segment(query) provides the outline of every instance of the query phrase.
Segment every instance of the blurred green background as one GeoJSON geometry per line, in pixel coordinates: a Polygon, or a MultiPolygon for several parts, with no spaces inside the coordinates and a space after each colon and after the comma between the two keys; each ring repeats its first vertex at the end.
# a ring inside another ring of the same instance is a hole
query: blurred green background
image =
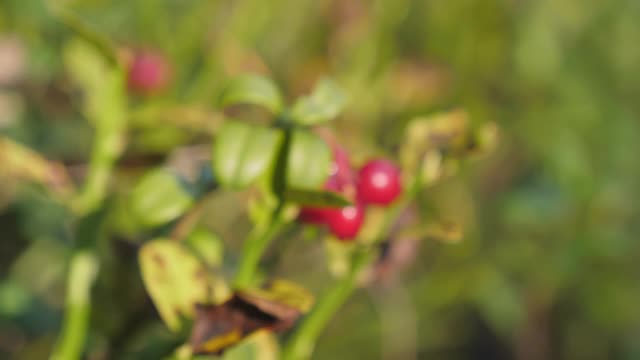
{"type": "MultiPolygon", "coordinates": [[[[497,122],[502,132],[496,152],[428,190],[419,203],[428,214],[462,225],[464,237],[455,243],[424,239],[414,257],[403,257],[392,280],[360,290],[331,323],[317,347],[314,359],[640,359],[640,247],[637,242],[640,182],[640,140],[640,2],[633,0],[269,0],[138,0],[134,1],[76,0],[64,4],[121,49],[150,48],[165,53],[173,67],[173,80],[169,90],[151,98],[130,97],[133,113],[155,106],[160,110],[131,126],[126,152],[120,161],[112,192],[116,204],[143,170],[173,159],[181,149],[195,149],[209,141],[200,124],[214,114],[213,100],[223,82],[236,73],[257,72],[272,76],[290,98],[307,92],[321,75],[331,75],[350,92],[349,109],[333,124],[337,134],[356,162],[373,153],[392,154],[400,142],[405,123],[413,117],[455,107],[468,109],[474,123],[497,122]]],[[[81,174],[90,152],[93,130],[76,105],[82,95],[70,84],[62,53],[73,33],[52,16],[40,0],[4,0],[0,2],[0,133],[81,174]]],[[[7,182],[0,184],[0,358],[46,359],[60,325],[64,296],[65,270],[71,246],[69,213],[40,187],[7,182]]],[[[87,359],[157,359],[175,344],[159,320],[142,287],[136,260],[137,244],[146,239],[117,204],[113,206],[110,239],[100,244],[104,265],[94,293],[95,302],[87,353],[87,359]]],[[[248,226],[245,194],[221,193],[208,201],[205,225],[221,234],[226,246],[225,271],[231,273],[248,226]]],[[[316,292],[329,282],[321,243],[298,242],[281,255],[274,273],[300,282],[316,292]]]]}

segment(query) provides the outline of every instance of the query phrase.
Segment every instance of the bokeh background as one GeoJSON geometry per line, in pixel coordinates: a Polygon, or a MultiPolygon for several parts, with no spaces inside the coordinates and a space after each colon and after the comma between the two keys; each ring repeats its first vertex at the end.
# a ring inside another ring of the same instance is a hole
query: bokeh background
{"type": "MultiPolygon", "coordinates": [[[[112,197],[125,197],[133,178],[180,152],[210,141],[198,127],[214,111],[213,100],[225,80],[237,73],[254,72],[271,75],[291,98],[307,92],[321,75],[330,75],[351,94],[348,109],[332,126],[357,163],[371,153],[392,154],[400,142],[405,124],[413,117],[456,107],[466,108],[475,124],[497,121],[501,130],[500,144],[494,153],[426,191],[419,205],[434,217],[459,224],[465,233],[460,242],[424,239],[408,251],[416,256],[400,258],[391,281],[378,282],[358,292],[331,323],[319,342],[313,359],[640,359],[640,279],[639,208],[634,202],[640,197],[640,45],[640,2],[633,0],[235,0],[138,0],[134,1],[78,0],[63,4],[122,49],[154,49],[166,55],[173,68],[171,87],[163,93],[149,98],[130,97],[131,107],[170,106],[172,111],[132,126],[125,156],[119,163],[112,197]]],[[[0,133],[81,174],[91,149],[92,127],[77,109],[80,95],[69,82],[62,53],[73,33],[50,13],[41,0],[4,0],[0,2],[0,133]]],[[[69,212],[37,186],[0,182],[0,358],[46,359],[60,325],[64,298],[65,270],[71,246],[69,212]]],[[[142,287],[136,260],[136,247],[147,238],[122,214],[114,210],[110,240],[102,244],[103,269],[94,292],[94,305],[87,359],[154,359],[163,355],[176,343],[162,326],[142,287]]],[[[223,192],[209,202],[206,225],[220,233],[226,244],[225,269],[231,275],[243,233],[247,233],[246,196],[223,192]]],[[[330,281],[322,244],[298,243],[269,258],[275,273],[301,282],[316,292],[330,281]]]]}

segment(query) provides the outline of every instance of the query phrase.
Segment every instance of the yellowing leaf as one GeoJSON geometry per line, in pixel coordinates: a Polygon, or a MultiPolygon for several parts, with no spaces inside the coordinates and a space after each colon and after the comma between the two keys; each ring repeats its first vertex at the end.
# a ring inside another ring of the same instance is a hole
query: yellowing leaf
{"type": "Polygon", "coordinates": [[[302,313],[308,312],[312,306],[314,301],[313,295],[303,288],[292,282],[279,279],[270,282],[265,288],[246,289],[239,292],[239,296],[246,299],[252,299],[252,302],[259,307],[256,303],[262,300],[288,306],[302,313]]]}
{"type": "Polygon", "coordinates": [[[143,280],[146,288],[163,320],[172,331],[180,330],[183,317],[190,318],[194,316],[195,303],[208,303],[211,297],[211,282],[212,278],[196,257],[180,244],[172,240],[166,239],[157,239],[145,244],[139,252],[139,259],[143,280]]]}
{"type": "Polygon", "coordinates": [[[407,127],[405,137],[400,150],[400,157],[404,173],[420,177],[421,182],[426,185],[431,184],[437,180],[456,171],[462,160],[487,153],[493,149],[497,143],[498,129],[494,123],[487,123],[476,129],[470,127],[467,113],[462,110],[454,110],[425,117],[419,117],[411,121],[407,127]]]}
{"type": "Polygon", "coordinates": [[[462,143],[467,129],[468,117],[467,113],[461,110],[457,110],[449,112],[442,113],[426,117],[419,117],[410,122],[407,127],[405,140],[400,151],[400,156],[403,167],[411,172],[415,173],[422,164],[423,158],[426,154],[432,151],[439,151],[451,148],[458,144],[462,143]]]}

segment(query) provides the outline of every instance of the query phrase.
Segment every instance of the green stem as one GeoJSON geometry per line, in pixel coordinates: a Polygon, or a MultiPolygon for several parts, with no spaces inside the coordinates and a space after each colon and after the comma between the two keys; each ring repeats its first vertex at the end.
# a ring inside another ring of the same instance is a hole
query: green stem
{"type": "Polygon", "coordinates": [[[265,222],[254,228],[245,241],[242,256],[243,256],[234,283],[235,288],[241,288],[249,286],[253,283],[258,267],[262,255],[272,240],[282,227],[284,223],[281,214],[284,206],[280,204],[275,209],[271,215],[265,222]]]}
{"type": "Polygon", "coordinates": [[[69,360],[80,359],[83,349],[88,328],[90,309],[90,291],[96,277],[99,265],[96,256],[92,252],[84,250],[77,253],[72,257],[69,272],[65,314],[61,334],[54,350],[50,358],[52,360],[69,360]]]}
{"type": "Polygon", "coordinates": [[[332,287],[318,302],[289,342],[284,350],[282,357],[283,360],[291,360],[306,359],[310,357],[314,349],[317,339],[327,324],[355,290],[358,276],[363,269],[376,257],[370,252],[359,252],[354,255],[351,269],[348,274],[335,283],[332,287]]]}
{"type": "Polygon", "coordinates": [[[117,159],[122,151],[123,137],[121,132],[109,130],[109,131],[98,129],[94,146],[89,164],[88,176],[76,200],[75,207],[78,212],[82,214],[90,212],[100,206],[106,196],[109,179],[113,168],[117,159]]]}
{"type": "MultiPolygon", "coordinates": [[[[297,360],[310,358],[318,338],[327,324],[350,296],[356,288],[356,281],[361,271],[370,265],[376,258],[374,251],[361,251],[355,253],[352,259],[351,270],[347,275],[336,282],[333,286],[316,304],[311,312],[305,319],[284,349],[283,360],[297,360]]],[[[377,241],[384,238],[389,232],[399,216],[417,195],[420,189],[420,179],[416,178],[404,194],[388,212],[380,229],[377,241]]]]}

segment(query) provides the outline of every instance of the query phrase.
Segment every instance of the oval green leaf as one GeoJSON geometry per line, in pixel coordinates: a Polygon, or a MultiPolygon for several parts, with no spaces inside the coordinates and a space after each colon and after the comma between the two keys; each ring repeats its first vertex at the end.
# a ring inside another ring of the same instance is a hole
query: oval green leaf
{"type": "Polygon", "coordinates": [[[262,106],[268,109],[274,114],[279,114],[283,107],[283,101],[282,96],[278,88],[272,80],[259,75],[249,74],[232,79],[227,85],[222,92],[219,102],[221,106],[225,106],[243,104],[249,104],[262,106]]]}
{"type": "Polygon", "coordinates": [[[164,169],[158,169],[146,174],[134,188],[131,199],[133,212],[143,224],[149,226],[156,226],[173,220],[177,218],[190,208],[193,203],[193,198],[180,182],[180,181],[175,175],[164,169]]]}
{"type": "Polygon", "coordinates": [[[218,134],[213,150],[213,163],[214,175],[221,185],[230,188],[242,188],[248,186],[255,180],[270,166],[275,156],[277,148],[282,136],[280,132],[273,129],[237,122],[228,122],[223,125],[218,134]]]}
{"type": "Polygon", "coordinates": [[[197,228],[186,238],[186,245],[191,248],[206,265],[210,267],[218,267],[222,265],[224,248],[224,245],[220,237],[215,234],[214,233],[203,228],[197,228]]]}
{"type": "Polygon", "coordinates": [[[327,144],[317,135],[309,131],[303,130],[294,130],[292,134],[291,142],[288,155],[288,160],[286,170],[287,188],[308,189],[320,189],[329,176],[332,158],[331,152],[327,144]]]}
{"type": "Polygon", "coordinates": [[[294,105],[291,111],[290,116],[296,123],[307,126],[320,124],[331,120],[337,116],[343,109],[347,101],[347,97],[343,89],[330,79],[323,78],[316,86],[311,95],[299,99],[294,105]]]}

